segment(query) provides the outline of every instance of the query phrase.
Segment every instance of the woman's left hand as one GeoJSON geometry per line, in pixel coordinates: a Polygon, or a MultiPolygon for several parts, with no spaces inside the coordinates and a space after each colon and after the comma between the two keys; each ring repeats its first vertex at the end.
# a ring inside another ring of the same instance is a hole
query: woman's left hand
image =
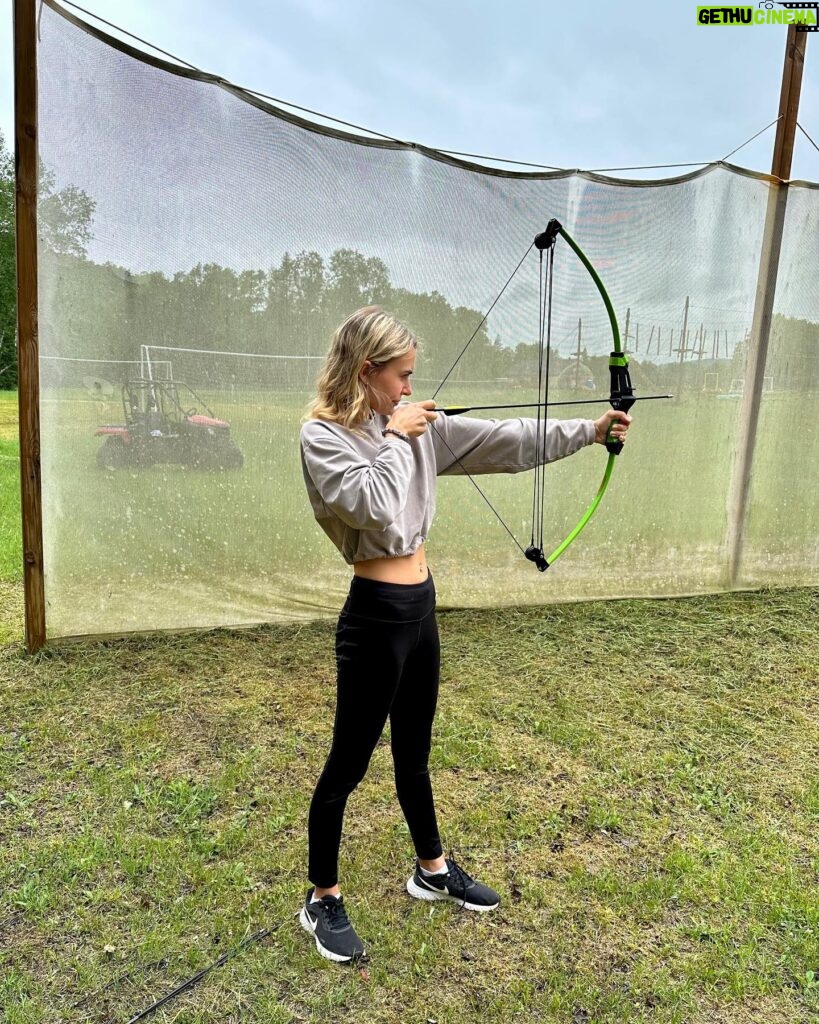
{"type": "Polygon", "coordinates": [[[622,411],[614,410],[609,410],[594,422],[595,430],[595,443],[605,444],[611,434],[613,440],[625,442],[627,432],[632,421],[631,417],[622,411]]]}

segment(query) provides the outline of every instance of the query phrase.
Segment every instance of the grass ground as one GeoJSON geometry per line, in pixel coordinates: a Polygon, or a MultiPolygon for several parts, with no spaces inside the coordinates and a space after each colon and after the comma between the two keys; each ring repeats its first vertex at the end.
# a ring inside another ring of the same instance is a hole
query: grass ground
{"type": "Polygon", "coordinates": [[[320,959],[294,917],[304,893],[306,806],[333,729],[332,623],[56,644],[32,659],[22,655],[19,580],[2,583],[0,663],[0,1017],[9,1024],[124,1021],[263,927],[272,931],[148,1019],[181,1022],[499,1024],[512,1020],[593,1024],[806,1024],[819,1014],[819,786],[816,781],[819,593],[806,589],[662,601],[629,601],[442,613],[444,671],[431,770],[446,843],[473,872],[502,891],[500,911],[480,916],[411,901],[402,888],[412,866],[409,838],[392,791],[388,739],[377,748],[368,778],[350,801],[341,865],[345,894],[370,956],[362,970],[339,968],[320,959]]]}
{"type": "Polygon", "coordinates": [[[155,1015],[158,1021],[359,1022],[652,1022],[808,1022],[819,1012],[819,788],[816,784],[818,596],[806,590],[663,602],[594,603],[541,609],[443,613],[444,668],[432,776],[446,841],[469,867],[503,893],[500,911],[484,917],[414,902],[402,890],[412,864],[409,839],[394,797],[386,742],[377,749],[368,779],[351,800],[342,855],[343,890],[370,955],[364,972],[322,962],[294,916],[303,895],[307,803],[333,728],[332,624],[64,645],[29,660],[14,642],[0,648],[0,1004],[8,1023],[126,1020],[260,927],[275,929],[155,1015]]]}
{"type": "Polygon", "coordinates": [[[20,498],[18,415],[16,393],[0,392],[0,587],[3,581],[20,580],[22,576],[20,498]]]}

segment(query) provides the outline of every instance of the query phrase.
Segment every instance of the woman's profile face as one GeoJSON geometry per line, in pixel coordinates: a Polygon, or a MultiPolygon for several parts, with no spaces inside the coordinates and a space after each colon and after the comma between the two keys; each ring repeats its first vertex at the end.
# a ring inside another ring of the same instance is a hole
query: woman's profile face
{"type": "Polygon", "coordinates": [[[417,352],[413,349],[405,355],[395,358],[374,369],[367,361],[362,371],[362,378],[370,387],[372,411],[390,416],[402,399],[412,395],[411,377],[414,371],[417,352]]]}

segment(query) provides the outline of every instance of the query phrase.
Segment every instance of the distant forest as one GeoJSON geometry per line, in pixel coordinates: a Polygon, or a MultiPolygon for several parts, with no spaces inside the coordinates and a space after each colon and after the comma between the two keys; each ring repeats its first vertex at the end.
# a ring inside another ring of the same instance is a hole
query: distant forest
{"type": "MultiPolygon", "coordinates": [[[[95,203],[88,195],[70,185],[57,191],[53,174],[43,167],[39,182],[41,338],[48,339],[48,354],[106,360],[138,360],[141,345],[299,355],[324,353],[334,327],[357,307],[380,304],[410,326],[423,345],[423,377],[442,379],[479,323],[484,311],[451,305],[439,292],[415,293],[392,285],[387,266],[380,258],[342,247],[326,258],[313,250],[284,255],[277,267],[239,272],[209,262],[169,277],[159,272],[135,274],[124,268],[88,260],[95,203]]],[[[14,245],[14,163],[0,134],[0,389],[17,387],[14,245]]],[[[768,371],[776,389],[807,390],[819,389],[819,370],[812,356],[819,348],[819,324],[776,316],[773,323],[768,371]]],[[[530,384],[537,370],[535,337],[511,346],[489,336],[484,323],[471,343],[466,367],[478,367],[481,378],[530,384]]],[[[744,345],[729,360],[688,360],[684,365],[641,363],[632,356],[635,382],[640,381],[643,391],[660,383],[685,389],[702,387],[705,372],[718,371],[721,382],[744,377],[744,345]]],[[[599,389],[608,388],[607,357],[580,352],[579,359],[552,354],[551,374],[565,388],[584,387],[591,377],[599,389]]]]}
{"type": "MultiPolygon", "coordinates": [[[[47,273],[55,288],[49,307],[59,309],[59,351],[50,353],[108,359],[138,359],[140,344],[192,347],[205,350],[268,353],[283,355],[324,354],[334,328],[357,307],[380,304],[409,325],[424,345],[425,376],[444,375],[482,317],[478,311],[450,305],[440,293],[418,294],[392,287],[386,265],[380,259],[340,248],[325,261],[316,251],[284,256],[279,265],[270,269],[239,272],[213,264],[200,265],[169,278],[160,273],[133,274],[124,269],[63,255],[52,257],[47,273]]],[[[509,353],[490,341],[483,327],[470,346],[470,358],[480,358],[482,370],[489,376],[501,375],[509,353]]]]}
{"type": "MultiPolygon", "coordinates": [[[[160,273],[133,274],[118,266],[96,264],[74,254],[46,252],[41,256],[52,289],[48,309],[59,309],[59,325],[40,321],[53,341],[49,354],[111,360],[138,360],[140,345],[193,347],[202,350],[271,353],[286,355],[323,354],[333,329],[354,309],[371,304],[381,305],[412,327],[423,347],[423,377],[441,379],[482,318],[483,311],[452,305],[438,292],[416,293],[392,286],[384,261],[341,248],[326,260],[316,252],[285,254],[279,265],[270,269],[239,272],[213,264],[198,265],[170,278],[160,273]]],[[[809,390],[819,387],[819,372],[811,355],[819,348],[819,324],[776,316],[773,324],[769,362],[776,389],[809,390]]],[[[531,385],[537,369],[535,339],[512,347],[490,338],[484,323],[469,346],[467,378],[478,370],[481,378],[531,385]]],[[[661,385],[685,390],[702,388],[705,372],[718,371],[723,388],[744,376],[745,347],[741,344],[729,360],[690,359],[681,367],[674,363],[657,364],[632,356],[633,376],[643,390],[661,385]]],[[[590,376],[599,390],[607,388],[607,356],[580,353],[580,363],[589,373],[574,374],[575,358],[553,354],[551,372],[564,389],[583,388],[590,376]]]]}

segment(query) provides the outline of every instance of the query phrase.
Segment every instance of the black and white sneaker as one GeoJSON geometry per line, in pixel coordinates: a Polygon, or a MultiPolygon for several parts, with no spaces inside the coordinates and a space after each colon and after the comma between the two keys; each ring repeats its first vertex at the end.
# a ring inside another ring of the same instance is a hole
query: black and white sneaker
{"type": "Polygon", "coordinates": [[[494,910],[500,903],[500,895],[489,887],[472,879],[452,858],[446,858],[446,869],[434,875],[424,875],[418,862],[414,874],[408,879],[407,890],[410,895],[416,898],[429,901],[438,900],[446,900],[454,902],[465,909],[483,912],[494,910]]]}
{"type": "Polygon", "coordinates": [[[342,897],[326,896],[315,902],[311,902],[315,888],[311,888],[308,892],[299,916],[302,927],[314,936],[319,953],[324,957],[334,962],[345,963],[364,956],[364,946],[354,930],[347,916],[342,897]]]}

